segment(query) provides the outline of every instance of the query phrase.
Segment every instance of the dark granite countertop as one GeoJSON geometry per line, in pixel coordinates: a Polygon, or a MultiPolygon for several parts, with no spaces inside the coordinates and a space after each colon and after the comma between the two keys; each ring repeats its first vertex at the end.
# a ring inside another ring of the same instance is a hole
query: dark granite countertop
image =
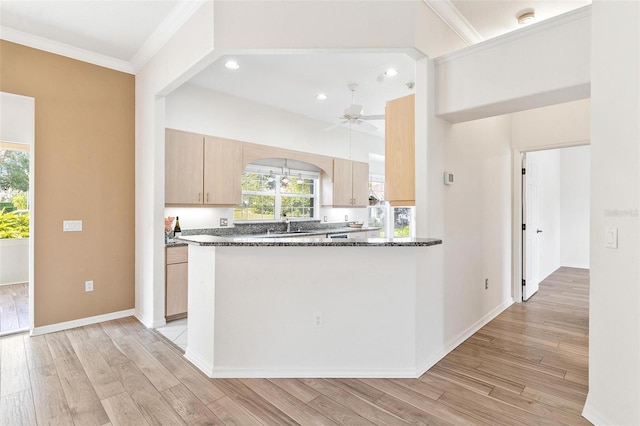
{"type": "MultiPolygon", "coordinates": [[[[309,222],[292,221],[291,226],[292,232],[287,233],[285,226],[282,222],[273,224],[269,223],[249,224],[243,224],[240,226],[228,228],[218,228],[198,230],[189,230],[183,231],[182,237],[187,238],[194,235],[206,235],[219,237],[229,239],[261,239],[259,238],[278,239],[307,236],[310,237],[322,237],[329,235],[352,233],[359,232],[376,231],[382,229],[379,227],[363,227],[359,228],[355,227],[345,226],[348,223],[340,224],[324,224],[316,223],[309,227],[309,222]],[[276,230],[270,233],[265,232],[269,228],[276,230]],[[253,231],[250,234],[246,231],[253,231]]],[[[186,241],[172,238],[165,243],[165,247],[177,247],[186,245],[186,241]]]]}
{"type": "Polygon", "coordinates": [[[442,240],[433,238],[410,238],[406,237],[398,238],[365,238],[337,239],[312,237],[304,238],[299,237],[295,238],[259,238],[246,236],[236,237],[223,237],[207,235],[191,235],[180,237],[180,240],[192,244],[203,246],[368,246],[372,247],[385,246],[428,246],[442,244],[442,240]]]}

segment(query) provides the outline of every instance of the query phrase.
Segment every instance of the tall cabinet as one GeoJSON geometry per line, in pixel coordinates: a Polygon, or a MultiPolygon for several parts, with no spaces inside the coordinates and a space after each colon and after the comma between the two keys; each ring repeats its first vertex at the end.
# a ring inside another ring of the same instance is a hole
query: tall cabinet
{"type": "Polygon", "coordinates": [[[414,94],[393,100],[387,102],[385,113],[385,199],[393,206],[415,206],[415,96],[414,94]]]}

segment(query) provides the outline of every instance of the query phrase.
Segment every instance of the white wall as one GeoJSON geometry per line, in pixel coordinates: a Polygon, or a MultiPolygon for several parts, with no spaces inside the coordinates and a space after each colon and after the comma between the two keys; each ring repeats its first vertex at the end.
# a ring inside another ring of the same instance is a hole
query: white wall
{"type": "Polygon", "coordinates": [[[29,282],[29,238],[21,238],[19,239],[0,239],[0,285],[4,285],[29,282]]]}
{"type": "Polygon", "coordinates": [[[445,284],[444,311],[456,313],[447,317],[445,324],[445,337],[461,336],[470,326],[499,313],[511,303],[511,186],[510,182],[511,162],[511,148],[510,144],[511,118],[503,116],[450,125],[445,134],[444,151],[444,161],[437,172],[439,179],[435,184],[443,188],[444,246],[444,278],[445,284]],[[454,173],[456,183],[445,187],[442,178],[444,169],[454,173]],[[489,288],[485,291],[485,279],[489,279],[489,288]]]}
{"type": "Polygon", "coordinates": [[[583,413],[594,424],[640,425],[640,252],[640,128],[639,124],[640,108],[640,2],[595,0],[592,5],[592,28],[591,169],[591,234],[590,238],[591,258],[589,334],[589,391],[583,413]],[[618,249],[605,248],[605,227],[618,227],[618,249]]]}
{"type": "Polygon", "coordinates": [[[589,142],[591,137],[591,99],[586,99],[533,109],[512,114],[512,146],[516,149],[523,151],[559,147],[570,145],[583,145],[589,142]]]}
{"type": "Polygon", "coordinates": [[[544,232],[537,234],[538,242],[538,277],[540,282],[560,267],[560,221],[561,215],[560,154],[558,150],[533,151],[526,154],[527,168],[531,168],[531,163],[535,163],[537,168],[538,206],[538,221],[537,228],[544,232]]]}
{"type": "Polygon", "coordinates": [[[513,32],[469,47],[461,51],[436,59],[436,71],[438,94],[437,115],[450,121],[457,122],[508,113],[589,97],[590,65],[590,10],[588,6],[513,32]]]}
{"type": "Polygon", "coordinates": [[[591,184],[590,171],[591,149],[589,145],[584,146],[560,149],[560,266],[583,268],[589,268],[590,264],[589,258],[590,218],[590,190],[591,184]]]}

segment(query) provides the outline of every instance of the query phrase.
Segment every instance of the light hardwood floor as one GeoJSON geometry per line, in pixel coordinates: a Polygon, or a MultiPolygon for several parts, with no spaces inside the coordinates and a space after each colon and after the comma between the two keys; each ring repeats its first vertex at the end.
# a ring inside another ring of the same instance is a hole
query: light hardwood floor
{"type": "Polygon", "coordinates": [[[21,329],[28,328],[29,314],[28,291],[28,283],[13,284],[0,286],[0,332],[3,333],[21,329]]]}
{"type": "Polygon", "coordinates": [[[147,329],[132,317],[35,337],[22,334],[0,339],[0,425],[84,425],[205,425],[322,425],[345,424],[366,425],[435,424],[472,425],[589,424],[580,414],[587,394],[588,346],[588,270],[561,268],[540,285],[540,291],[529,302],[512,306],[448,355],[419,379],[208,379],[183,359],[180,349],[153,331],[147,329]]]}

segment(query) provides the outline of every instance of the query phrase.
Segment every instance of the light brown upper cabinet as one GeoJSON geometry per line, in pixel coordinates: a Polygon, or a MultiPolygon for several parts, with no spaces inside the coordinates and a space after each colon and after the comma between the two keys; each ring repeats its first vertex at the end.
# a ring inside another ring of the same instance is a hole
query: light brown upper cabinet
{"type": "Polygon", "coordinates": [[[165,204],[203,204],[203,171],[204,165],[203,146],[204,136],[196,134],[166,128],[165,137],[165,204]]]}
{"type": "Polygon", "coordinates": [[[166,129],[165,150],[165,205],[203,205],[234,206],[239,204],[241,200],[242,160],[242,143],[237,141],[170,129],[166,129]]]}
{"type": "Polygon", "coordinates": [[[243,170],[242,163],[242,142],[209,136],[206,136],[204,142],[204,204],[211,205],[221,205],[234,206],[240,204],[241,200],[241,183],[243,170]]]}
{"type": "Polygon", "coordinates": [[[333,180],[324,175],[323,184],[323,205],[329,205],[337,207],[366,207],[368,204],[368,193],[369,165],[366,163],[335,158],[333,165],[333,180]]]}
{"type": "Polygon", "coordinates": [[[402,206],[415,206],[415,96],[413,94],[387,102],[385,113],[385,198],[391,205],[402,206]]]}

